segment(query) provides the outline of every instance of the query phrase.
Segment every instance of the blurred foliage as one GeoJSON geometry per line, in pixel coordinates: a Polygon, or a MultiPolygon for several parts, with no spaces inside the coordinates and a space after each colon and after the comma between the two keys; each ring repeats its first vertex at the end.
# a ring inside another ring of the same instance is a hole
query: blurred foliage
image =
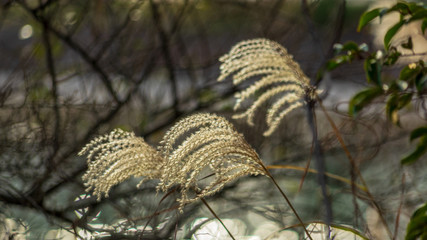
{"type": "Polygon", "coordinates": [[[426,204],[417,209],[413,214],[407,228],[407,233],[405,239],[406,240],[426,239],[427,237],[427,202],[426,204]]]}
{"type": "MultiPolygon", "coordinates": [[[[427,67],[423,57],[426,53],[421,53],[420,59],[412,62],[401,68],[398,78],[388,79],[382,75],[383,67],[396,65],[399,59],[403,56],[403,50],[406,49],[411,51],[416,55],[413,50],[414,46],[411,35],[407,37],[407,41],[400,43],[400,48],[391,42],[400,29],[412,22],[419,21],[420,32],[424,35],[427,27],[427,7],[421,2],[410,2],[400,1],[389,8],[378,8],[365,12],[360,18],[357,30],[360,31],[371,21],[378,18],[380,19],[388,14],[395,13],[399,13],[399,20],[386,31],[383,41],[384,49],[373,52],[352,42],[336,45],[337,54],[344,52],[345,54],[338,55],[328,62],[326,69],[331,70],[342,64],[351,62],[355,59],[364,59],[364,68],[366,75],[366,80],[370,87],[357,93],[350,101],[349,106],[349,114],[353,116],[357,115],[362,109],[372,104],[375,99],[384,98],[386,102],[385,113],[388,119],[399,127],[400,123],[399,111],[411,105],[416,101],[424,101],[427,93],[427,67]]],[[[427,204],[417,209],[413,214],[407,228],[407,233],[405,239],[427,239],[427,204]]],[[[427,153],[427,125],[413,130],[410,135],[410,141],[419,139],[415,150],[401,159],[401,164],[405,165],[414,163],[427,153]]]]}
{"type": "MultiPolygon", "coordinates": [[[[399,111],[412,103],[415,98],[423,98],[427,91],[427,67],[423,59],[411,63],[402,68],[398,77],[391,80],[385,78],[382,74],[384,67],[395,65],[402,55],[402,51],[398,47],[391,44],[391,40],[402,27],[414,21],[421,21],[421,32],[424,34],[427,22],[427,7],[421,3],[413,2],[408,3],[402,1],[389,8],[377,8],[366,12],[361,16],[358,27],[358,32],[373,20],[395,12],[400,13],[399,22],[388,29],[384,37],[384,50],[379,50],[375,52],[370,52],[365,43],[358,46],[355,42],[348,42],[344,44],[335,44],[335,50],[338,55],[328,62],[326,68],[331,71],[344,63],[349,63],[356,59],[363,59],[367,83],[371,86],[355,95],[351,100],[349,106],[349,114],[354,116],[364,108],[380,97],[386,97],[386,107],[385,112],[387,117],[396,125],[400,125],[399,111]]],[[[416,150],[406,157],[402,159],[402,164],[412,163],[421,157],[427,150],[427,134],[417,129],[411,134],[411,141],[417,138],[421,138],[416,150]]],[[[410,35],[407,41],[399,45],[404,49],[413,50],[413,43],[410,35]]]]}

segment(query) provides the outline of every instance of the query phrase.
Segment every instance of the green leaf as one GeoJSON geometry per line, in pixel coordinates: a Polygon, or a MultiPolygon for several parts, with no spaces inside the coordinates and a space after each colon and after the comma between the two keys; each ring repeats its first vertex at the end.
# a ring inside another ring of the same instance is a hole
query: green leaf
{"type": "Polygon", "coordinates": [[[409,18],[408,22],[416,21],[422,19],[426,19],[427,17],[427,9],[422,9],[417,11],[411,16],[413,17],[409,18]]]}
{"type": "Polygon", "coordinates": [[[399,96],[398,104],[398,108],[399,110],[403,108],[409,104],[412,100],[412,93],[405,93],[399,96]]]}
{"type": "Polygon", "coordinates": [[[341,55],[337,56],[331,60],[327,62],[326,67],[329,71],[334,69],[340,65],[342,65],[344,63],[350,62],[352,59],[352,57],[348,55],[341,55]]]}
{"type": "Polygon", "coordinates": [[[399,126],[400,126],[400,123],[398,113],[398,95],[396,94],[392,94],[387,102],[386,107],[386,114],[389,120],[390,119],[393,123],[399,126]]]}
{"type": "Polygon", "coordinates": [[[406,237],[405,235],[405,240],[407,240],[426,239],[427,235],[427,201],[426,203],[415,211],[411,218],[409,224],[408,222],[406,237]]]}
{"type": "Polygon", "coordinates": [[[375,86],[377,87],[370,88],[363,90],[355,95],[350,101],[349,106],[349,115],[354,116],[367,105],[372,102],[375,98],[383,94],[383,90],[381,87],[375,86]]]}
{"type": "Polygon", "coordinates": [[[403,15],[407,15],[410,11],[409,4],[405,2],[401,1],[403,2],[399,2],[388,10],[388,13],[395,11],[396,11],[403,15]]]}
{"type": "MultiPolygon", "coordinates": [[[[352,227],[334,224],[326,225],[325,223],[321,222],[314,222],[307,224],[307,229],[313,239],[325,239],[328,234],[330,234],[330,239],[337,239],[335,240],[343,239],[343,235],[344,237],[345,235],[346,239],[360,239],[367,240],[369,239],[356,229],[352,228],[352,227]]],[[[307,236],[305,235],[304,239],[307,239],[307,236]]]]}
{"type": "Polygon", "coordinates": [[[406,66],[402,69],[400,73],[399,78],[401,80],[409,81],[416,77],[417,75],[420,71],[420,67],[419,67],[414,63],[415,64],[410,64],[406,66]]]}
{"type": "Polygon", "coordinates": [[[425,74],[420,77],[421,78],[416,78],[415,83],[416,87],[418,92],[423,92],[426,87],[427,89],[427,75],[425,74]]]}
{"type": "Polygon", "coordinates": [[[375,83],[378,86],[382,86],[381,75],[381,65],[378,61],[378,60],[372,57],[369,57],[369,58],[365,60],[364,65],[367,81],[371,83],[375,83]]]}
{"type": "Polygon", "coordinates": [[[413,140],[422,136],[427,136],[427,126],[425,127],[421,127],[416,129],[412,131],[410,137],[410,141],[414,141],[413,140]]]}
{"type": "Polygon", "coordinates": [[[411,218],[412,220],[412,218],[422,216],[427,214],[427,201],[425,204],[414,212],[411,218]]]}
{"type": "Polygon", "coordinates": [[[427,30],[427,19],[424,19],[421,25],[421,29],[424,36],[425,33],[426,28],[427,30]]]}
{"type": "MultiPolygon", "coordinates": [[[[349,41],[343,44],[337,43],[333,45],[334,52],[335,54],[339,54],[340,52],[347,51],[347,55],[349,51],[352,55],[352,53],[356,53],[360,51],[363,51],[366,47],[367,49],[367,45],[365,44],[360,45],[360,46],[356,43],[352,41],[349,41]],[[364,49],[361,49],[361,46],[364,48],[364,49]]],[[[365,51],[367,51],[366,49],[365,51]]]]}
{"type": "Polygon", "coordinates": [[[400,127],[400,122],[399,118],[398,111],[409,104],[411,102],[412,98],[412,93],[407,93],[401,94],[397,93],[392,94],[387,102],[386,107],[386,114],[389,119],[395,124],[400,127]]]}
{"type": "Polygon", "coordinates": [[[414,2],[410,2],[408,5],[408,7],[410,11],[410,13],[414,15],[421,11],[422,11],[426,10],[424,6],[424,4],[419,4],[414,2]]]}
{"type": "Polygon", "coordinates": [[[395,47],[391,47],[388,52],[384,60],[384,65],[388,65],[389,66],[395,64],[402,54],[398,51],[397,50],[395,47]]]}
{"type": "Polygon", "coordinates": [[[402,26],[407,22],[403,20],[402,20],[389,29],[385,35],[384,40],[384,46],[387,50],[389,49],[391,40],[402,26]]]}
{"type": "Polygon", "coordinates": [[[360,31],[364,26],[377,17],[380,16],[381,13],[383,9],[379,8],[377,8],[370,11],[363,13],[361,17],[360,18],[359,23],[357,29],[358,32],[360,32],[360,31]]]}
{"type": "Polygon", "coordinates": [[[342,50],[353,51],[357,52],[359,51],[359,47],[358,44],[352,41],[348,41],[350,42],[347,42],[343,45],[342,50]]]}
{"type": "Polygon", "coordinates": [[[412,37],[409,37],[407,42],[406,43],[402,43],[401,45],[403,48],[412,50],[413,48],[413,46],[412,37]]]}
{"type": "Polygon", "coordinates": [[[416,161],[427,152],[427,136],[422,136],[415,150],[407,156],[405,157],[401,160],[401,164],[410,164],[416,161]]]}
{"type": "Polygon", "coordinates": [[[395,86],[396,86],[398,91],[405,91],[408,87],[409,86],[408,82],[404,81],[398,79],[398,80],[395,81],[395,86]]]}
{"type": "Polygon", "coordinates": [[[423,240],[427,238],[427,229],[426,224],[427,220],[427,216],[422,216],[412,219],[408,225],[407,230],[407,234],[405,238],[405,240],[419,240],[423,239],[423,240]]]}

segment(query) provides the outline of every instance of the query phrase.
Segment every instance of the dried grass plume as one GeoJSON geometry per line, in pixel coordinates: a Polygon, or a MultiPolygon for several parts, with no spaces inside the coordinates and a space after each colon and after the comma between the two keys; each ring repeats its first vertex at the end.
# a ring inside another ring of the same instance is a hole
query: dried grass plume
{"type": "Polygon", "coordinates": [[[166,133],[161,144],[161,152],[168,157],[164,165],[164,169],[159,188],[165,191],[174,185],[180,186],[181,192],[181,197],[179,201],[182,206],[197,200],[214,194],[222,189],[224,185],[242,176],[251,174],[255,175],[264,174],[260,164],[260,158],[253,148],[245,141],[244,137],[235,130],[232,124],[222,117],[212,114],[204,113],[190,116],[179,121],[166,133]]]}
{"type": "Polygon", "coordinates": [[[103,194],[108,197],[109,190],[114,186],[124,181],[132,176],[139,177],[144,177],[143,181],[150,179],[157,179],[161,177],[162,165],[164,161],[162,155],[155,149],[145,142],[143,138],[135,136],[133,132],[126,132],[120,129],[115,129],[110,133],[96,138],[86,145],[79,153],[79,155],[87,154],[88,164],[88,169],[84,175],[83,179],[87,188],[86,191],[92,190],[99,200],[103,194]]]}
{"type": "Polygon", "coordinates": [[[233,84],[238,85],[249,79],[257,78],[257,81],[243,90],[234,94],[237,99],[234,107],[234,111],[242,108],[242,104],[252,96],[258,95],[253,103],[242,113],[234,115],[233,118],[246,118],[248,125],[254,125],[253,121],[256,111],[268,101],[272,100],[273,102],[267,113],[266,120],[268,128],[264,133],[265,137],[271,135],[277,128],[284,117],[293,110],[304,105],[305,97],[310,95],[313,91],[308,78],[284,47],[273,41],[265,39],[255,39],[240,42],[231,49],[229,53],[220,58],[221,64],[220,68],[221,73],[217,81],[222,81],[232,74],[233,78],[233,84]]]}
{"type": "Polygon", "coordinates": [[[173,187],[179,187],[182,196],[178,199],[180,204],[179,209],[183,209],[184,205],[214,194],[219,191],[228,183],[242,176],[252,174],[252,175],[265,174],[260,158],[253,148],[245,141],[244,137],[235,130],[232,124],[224,118],[213,114],[203,113],[189,116],[179,121],[167,131],[157,150],[148,144],[140,137],[135,136],[135,134],[117,129],[108,134],[95,138],[82,149],[79,155],[87,155],[88,163],[88,169],[83,178],[88,191],[92,190],[99,200],[103,195],[107,196],[110,188],[133,176],[144,176],[143,181],[149,179],[160,179],[158,190],[167,191],[173,187]]]}

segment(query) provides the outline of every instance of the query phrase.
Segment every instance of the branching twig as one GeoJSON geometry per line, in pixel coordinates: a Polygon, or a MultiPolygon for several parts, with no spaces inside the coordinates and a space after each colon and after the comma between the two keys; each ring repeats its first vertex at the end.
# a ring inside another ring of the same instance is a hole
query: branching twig
{"type": "Polygon", "coordinates": [[[179,102],[177,83],[177,80],[175,74],[174,65],[170,49],[170,42],[171,40],[166,31],[163,27],[159,10],[157,4],[152,0],[150,0],[150,4],[154,25],[155,25],[160,39],[163,58],[164,58],[166,67],[168,71],[168,78],[169,78],[172,90],[173,108],[175,110],[175,114],[179,116],[179,108],[178,110],[179,102]]]}
{"type": "Polygon", "coordinates": [[[41,15],[41,11],[37,9],[33,9],[29,8],[25,2],[21,1],[17,1],[23,8],[33,16],[35,20],[43,24],[44,28],[48,31],[52,33],[58,38],[64,42],[73,50],[78,53],[87,64],[92,67],[93,70],[99,75],[101,80],[116,103],[120,103],[121,102],[117,94],[112,85],[112,82],[109,76],[99,64],[97,59],[91,57],[81,46],[71,39],[71,37],[61,32],[49,24],[49,22],[41,15]]]}
{"type": "Polygon", "coordinates": [[[392,239],[393,240],[397,239],[399,226],[400,218],[402,207],[404,203],[405,189],[404,185],[405,183],[405,174],[402,175],[401,184],[401,191],[399,207],[397,213],[395,223],[394,233],[392,239]]]}
{"type": "Polygon", "coordinates": [[[377,210],[379,214],[381,220],[386,229],[388,234],[390,238],[392,238],[392,234],[385,219],[381,209],[379,205],[375,200],[373,196],[369,190],[368,186],[363,177],[358,167],[349,150],[344,142],[344,141],[337,127],[332,119],[327,112],[327,111],[323,105],[321,99],[317,96],[317,101],[331,126],[341,146],[350,162],[350,163],[355,171],[366,190],[369,200],[374,206],[377,210]]]}
{"type": "Polygon", "coordinates": [[[43,41],[46,51],[46,61],[49,74],[51,79],[52,89],[51,91],[53,100],[54,121],[53,140],[53,150],[52,157],[49,158],[48,164],[49,164],[48,168],[54,168],[56,164],[53,162],[53,158],[56,154],[59,149],[60,145],[61,121],[60,111],[58,106],[59,102],[58,97],[57,80],[52,50],[52,46],[50,41],[48,29],[47,28],[48,22],[44,18],[43,25],[43,41]]]}

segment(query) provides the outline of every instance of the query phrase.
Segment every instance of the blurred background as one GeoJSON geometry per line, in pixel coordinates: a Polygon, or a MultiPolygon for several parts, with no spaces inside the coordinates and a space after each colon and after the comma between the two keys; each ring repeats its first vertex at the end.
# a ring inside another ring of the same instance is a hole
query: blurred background
{"type": "MultiPolygon", "coordinates": [[[[281,165],[281,169],[271,171],[289,196],[303,219],[308,222],[325,220],[322,196],[314,173],[303,174],[310,158],[311,138],[304,110],[296,111],[285,119],[277,132],[267,139],[262,134],[266,129],[263,112],[258,115],[254,129],[243,122],[232,120],[233,93],[240,88],[232,86],[231,81],[216,82],[219,72],[219,57],[227,53],[233,45],[243,40],[262,37],[276,41],[285,46],[312,80],[334,54],[333,45],[351,40],[359,44],[364,43],[371,49],[380,48],[381,31],[389,26],[386,19],[381,23],[375,22],[361,32],[356,32],[359,16],[374,5],[388,6],[395,1],[323,0],[113,0],[108,1],[60,0],[0,0],[0,238],[5,239],[183,239],[219,239],[227,235],[202,203],[187,205],[182,214],[170,208],[176,204],[174,193],[162,200],[162,193],[156,194],[155,181],[145,183],[140,189],[135,187],[140,179],[131,179],[114,188],[109,197],[98,202],[86,195],[81,177],[86,169],[86,159],[76,155],[84,145],[96,136],[118,128],[134,132],[156,147],[166,129],[179,119],[195,112],[213,112],[229,118],[258,152],[266,165],[281,165]]],[[[354,120],[347,115],[347,100],[366,84],[362,61],[357,61],[324,74],[319,86],[323,91],[324,103],[337,125],[391,228],[398,230],[398,239],[402,237],[411,214],[427,197],[426,161],[420,161],[408,167],[401,167],[400,158],[412,148],[408,139],[409,130],[426,123],[417,110],[407,109],[402,118],[402,128],[392,126],[380,112],[371,111],[354,120]]],[[[244,177],[207,200],[239,239],[297,239],[303,236],[301,228],[293,227],[298,222],[267,177],[244,177]]],[[[362,190],[352,190],[350,164],[323,113],[319,111],[317,117],[319,132],[327,163],[327,172],[334,175],[328,181],[335,222],[354,228],[372,238],[384,239],[385,229],[362,190]]],[[[390,67],[387,74],[396,75],[395,69],[390,67]]],[[[409,30],[406,34],[421,35],[409,30]]]]}

